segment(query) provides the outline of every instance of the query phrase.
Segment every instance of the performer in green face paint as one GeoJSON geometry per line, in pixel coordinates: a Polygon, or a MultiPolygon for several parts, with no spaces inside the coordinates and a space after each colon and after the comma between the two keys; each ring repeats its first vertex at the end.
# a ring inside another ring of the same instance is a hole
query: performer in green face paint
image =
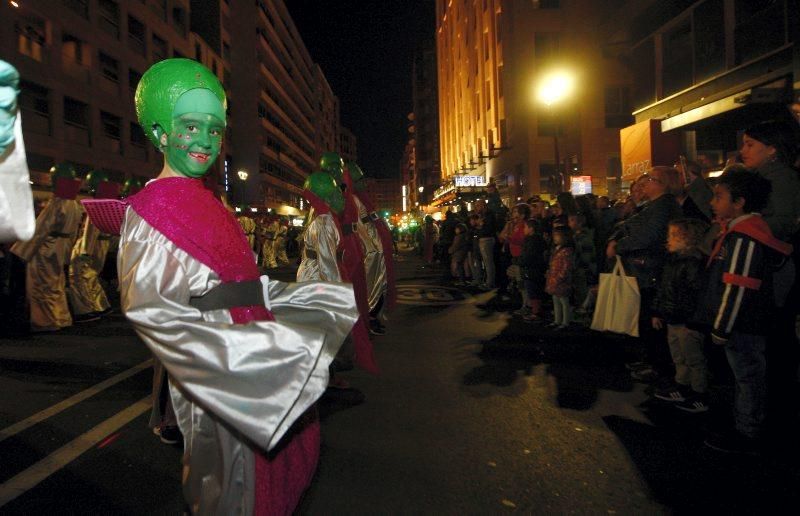
{"type": "Polygon", "coordinates": [[[260,275],[251,247],[239,223],[200,181],[219,155],[225,126],[225,92],[216,77],[202,65],[189,59],[169,59],[155,64],[144,75],[136,91],[137,116],[145,133],[165,157],[162,172],[139,192],[124,199],[127,206],[121,229],[118,265],[122,311],[157,359],[151,425],[157,425],[163,442],[179,438],[162,411],[164,396],[173,404],[177,424],[185,441],[183,483],[188,509],[191,514],[291,514],[313,476],[319,454],[319,422],[313,405],[327,387],[329,364],[359,316],[351,284],[316,282],[288,285],[260,275]]]}

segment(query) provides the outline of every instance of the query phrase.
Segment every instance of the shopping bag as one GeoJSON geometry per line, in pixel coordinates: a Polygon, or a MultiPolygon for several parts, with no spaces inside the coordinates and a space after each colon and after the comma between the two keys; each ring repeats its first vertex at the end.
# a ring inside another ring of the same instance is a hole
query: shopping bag
{"type": "Polygon", "coordinates": [[[638,325],[640,308],[640,294],[636,278],[626,275],[621,259],[617,256],[615,265],[611,273],[600,273],[597,299],[591,325],[591,329],[599,331],[607,331],[639,337],[638,325]]]}

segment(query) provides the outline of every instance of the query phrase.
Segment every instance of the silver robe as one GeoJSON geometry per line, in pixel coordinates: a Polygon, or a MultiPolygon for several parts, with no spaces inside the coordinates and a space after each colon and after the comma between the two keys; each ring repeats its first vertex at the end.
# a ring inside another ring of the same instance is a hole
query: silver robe
{"type": "Polygon", "coordinates": [[[33,236],[28,242],[16,242],[10,250],[27,263],[26,274],[26,291],[30,306],[30,314],[31,324],[35,329],[54,330],[72,325],[72,319],[68,306],[66,294],[66,279],[64,271],[83,213],[78,201],[53,197],[36,219],[36,228],[33,236]]]}
{"type": "Polygon", "coordinates": [[[358,233],[364,247],[365,253],[364,263],[367,286],[368,302],[370,311],[374,310],[381,298],[387,292],[387,274],[382,243],[377,228],[372,221],[366,224],[361,221],[369,215],[366,208],[358,198],[354,196],[359,212],[358,233]]]}
{"type": "Polygon", "coordinates": [[[328,366],[358,317],[352,285],[333,283],[288,284],[261,277],[267,306],[279,322],[260,321],[234,326],[228,309],[201,312],[189,305],[190,297],[203,295],[221,282],[216,274],[148,224],[130,208],[122,226],[118,264],[122,309],[138,334],[169,372],[171,397],[184,438],[184,495],[194,514],[252,514],[254,499],[255,449],[272,450],[287,430],[323,393],[328,381],[328,366]]]}
{"type": "Polygon", "coordinates": [[[106,311],[110,306],[107,296],[99,280],[99,276],[104,266],[109,247],[110,236],[102,233],[86,216],[81,234],[73,246],[69,268],[70,280],[69,300],[75,315],[106,311]]]}
{"type": "Polygon", "coordinates": [[[298,282],[315,281],[342,281],[336,259],[339,240],[339,231],[331,214],[316,215],[312,210],[309,216],[310,221],[303,234],[303,251],[302,260],[298,268],[296,278],[298,282]],[[316,253],[315,257],[309,256],[308,250],[316,253]]]}

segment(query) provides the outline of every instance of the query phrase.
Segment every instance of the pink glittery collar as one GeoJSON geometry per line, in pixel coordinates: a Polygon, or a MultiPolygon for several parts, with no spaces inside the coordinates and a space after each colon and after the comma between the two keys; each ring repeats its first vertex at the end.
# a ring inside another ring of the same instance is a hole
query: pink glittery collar
{"type": "MultiPolygon", "coordinates": [[[[253,253],[239,223],[214,195],[211,191],[205,188],[201,180],[181,177],[170,177],[149,182],[140,192],[126,199],[134,211],[153,227],[190,255],[216,272],[223,282],[239,282],[259,279],[260,275],[253,253]]],[[[255,320],[274,320],[272,314],[263,306],[231,308],[234,323],[243,323],[255,320]]]]}

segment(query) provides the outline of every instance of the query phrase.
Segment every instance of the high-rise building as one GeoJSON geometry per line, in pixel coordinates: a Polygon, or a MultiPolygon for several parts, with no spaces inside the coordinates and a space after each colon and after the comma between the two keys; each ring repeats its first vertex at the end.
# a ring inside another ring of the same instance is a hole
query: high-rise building
{"type": "Polygon", "coordinates": [[[414,133],[416,180],[417,189],[422,186],[424,191],[418,193],[418,199],[421,205],[427,205],[431,200],[434,192],[441,182],[439,136],[439,122],[437,92],[437,75],[435,41],[432,37],[431,40],[423,42],[414,57],[412,86],[413,90],[412,99],[414,118],[414,133]]]}
{"type": "Polygon", "coordinates": [[[606,178],[620,174],[618,130],[630,121],[630,76],[619,62],[606,56],[597,20],[604,18],[604,3],[587,0],[437,0],[436,25],[442,184],[434,204],[452,202],[459,193],[455,176],[470,176],[459,184],[480,185],[465,188],[480,197],[483,186],[493,179],[507,206],[533,193],[555,193],[569,184],[569,175],[590,176],[595,190],[606,191],[606,178]],[[535,91],[551,74],[566,69],[575,86],[572,92],[550,107],[536,99],[535,91]]]}
{"type": "MultiPolygon", "coordinates": [[[[133,175],[151,177],[160,170],[161,158],[148,141],[138,125],[133,102],[135,89],[141,76],[151,63],[172,56],[194,56],[193,47],[194,37],[189,30],[189,0],[139,2],[30,0],[13,5],[7,1],[0,4],[0,57],[15,66],[21,75],[21,92],[19,98],[27,156],[37,197],[45,196],[49,182],[48,169],[57,162],[71,161],[81,175],[95,168],[106,169],[112,178],[120,181],[133,175]]],[[[208,52],[200,57],[203,63],[221,73],[219,56],[208,52]]]]}
{"type": "Polygon", "coordinates": [[[357,162],[357,141],[355,135],[348,129],[344,127],[340,127],[339,144],[340,154],[345,161],[353,161],[357,162]]]}
{"type": "MultiPolygon", "coordinates": [[[[233,205],[247,204],[258,209],[271,209],[285,213],[296,213],[305,176],[317,168],[320,155],[324,150],[340,150],[339,103],[318,65],[313,62],[282,0],[30,0],[0,4],[0,57],[18,68],[22,78],[20,101],[28,160],[38,194],[43,197],[50,178],[46,173],[54,163],[71,160],[82,174],[93,168],[103,168],[118,180],[131,176],[154,177],[163,163],[159,153],[150,145],[138,125],[133,104],[134,89],[145,70],[153,63],[169,57],[186,57],[200,61],[220,77],[228,97],[228,126],[220,159],[212,170],[212,179],[233,205]]],[[[355,136],[349,136],[348,147],[355,150],[355,136]]]]}
{"type": "Polygon", "coordinates": [[[381,216],[387,219],[395,215],[401,215],[403,212],[402,208],[401,177],[387,178],[381,178],[367,177],[365,190],[371,199],[376,210],[381,216]]]}

